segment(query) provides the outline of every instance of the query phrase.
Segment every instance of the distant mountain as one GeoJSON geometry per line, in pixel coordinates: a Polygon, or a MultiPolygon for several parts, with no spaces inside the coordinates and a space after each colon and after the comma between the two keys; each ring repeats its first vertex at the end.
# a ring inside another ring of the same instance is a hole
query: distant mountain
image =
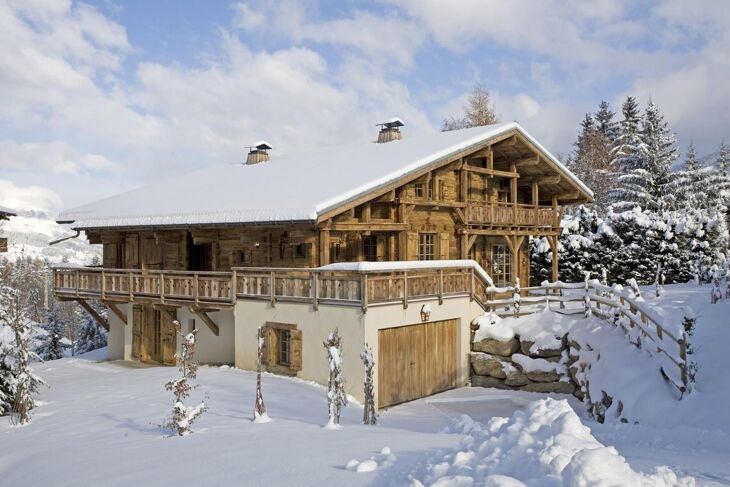
{"type": "Polygon", "coordinates": [[[65,262],[81,265],[90,265],[95,259],[100,263],[102,250],[100,245],[90,245],[83,235],[52,246],[48,245],[50,241],[76,233],[56,223],[53,217],[48,212],[41,210],[17,210],[18,215],[0,224],[0,235],[9,238],[9,252],[0,256],[10,259],[14,259],[22,254],[43,259],[55,264],[65,262]]]}

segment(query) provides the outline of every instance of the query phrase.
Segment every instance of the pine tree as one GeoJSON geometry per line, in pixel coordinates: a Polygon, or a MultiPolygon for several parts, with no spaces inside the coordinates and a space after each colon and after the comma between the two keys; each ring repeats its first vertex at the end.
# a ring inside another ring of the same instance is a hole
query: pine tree
{"type": "Polygon", "coordinates": [[[464,107],[464,114],[460,117],[450,117],[443,120],[442,127],[442,131],[448,131],[493,124],[498,123],[499,119],[491,102],[491,95],[482,84],[477,83],[470,94],[468,102],[464,107]]]}
{"type": "Polygon", "coordinates": [[[641,177],[644,169],[645,147],[640,128],[640,114],[638,105],[634,97],[628,97],[622,106],[622,111],[624,118],[621,123],[621,131],[619,136],[616,140],[612,152],[611,166],[614,172],[615,186],[610,192],[614,207],[620,210],[629,209],[637,205],[642,196],[643,188],[637,184],[637,179],[641,177]]]}
{"type": "Polygon", "coordinates": [[[40,344],[36,351],[39,357],[45,361],[60,359],[64,356],[64,348],[62,341],[66,327],[66,323],[61,316],[58,302],[49,310],[45,323],[41,326],[45,334],[40,340],[40,344]]]}
{"type": "Polygon", "coordinates": [[[695,145],[691,142],[687,149],[683,169],[675,174],[672,188],[677,195],[679,208],[696,209],[706,209],[710,207],[711,200],[708,196],[709,192],[714,189],[711,187],[713,179],[712,168],[703,167],[697,157],[695,145]]]}
{"type": "Polygon", "coordinates": [[[708,196],[708,207],[715,208],[721,211],[726,211],[730,205],[730,175],[727,173],[730,168],[730,147],[723,141],[719,146],[716,158],[710,179],[710,185],[712,190],[708,196]]]}
{"type": "Polygon", "coordinates": [[[667,191],[671,178],[672,165],[677,158],[676,138],[670,129],[659,109],[650,99],[646,108],[642,122],[642,135],[645,146],[644,171],[643,178],[634,183],[643,188],[643,197],[639,202],[642,208],[654,211],[659,211],[675,207],[675,196],[667,191]]]}
{"type": "Polygon", "coordinates": [[[601,213],[609,204],[609,191],[611,187],[611,140],[597,127],[596,122],[590,114],[587,114],[581,124],[581,131],[574,145],[574,149],[567,162],[569,169],[580,179],[594,191],[594,207],[601,213]]]}
{"type": "Polygon", "coordinates": [[[613,119],[615,114],[610,110],[608,102],[604,101],[600,102],[598,111],[595,114],[596,128],[613,144],[619,136],[620,132],[618,125],[613,119]]]}
{"type": "Polygon", "coordinates": [[[377,422],[377,416],[375,408],[373,371],[375,363],[372,350],[366,343],[360,355],[362,361],[365,368],[365,372],[364,393],[365,401],[363,413],[363,423],[369,425],[375,425],[377,422]]]}
{"type": "Polygon", "coordinates": [[[257,369],[256,386],[254,412],[254,422],[260,423],[270,421],[264,402],[263,397],[261,383],[261,376],[263,365],[264,344],[265,340],[263,327],[259,326],[256,337],[257,341],[257,369]]]}
{"type": "MultiPolygon", "coordinates": [[[[75,353],[78,354],[89,352],[107,346],[107,333],[91,315],[79,309],[77,314],[78,318],[77,331],[77,338],[74,345],[75,353]]],[[[105,307],[94,304],[90,304],[102,317],[107,318],[107,313],[105,307]]]]}

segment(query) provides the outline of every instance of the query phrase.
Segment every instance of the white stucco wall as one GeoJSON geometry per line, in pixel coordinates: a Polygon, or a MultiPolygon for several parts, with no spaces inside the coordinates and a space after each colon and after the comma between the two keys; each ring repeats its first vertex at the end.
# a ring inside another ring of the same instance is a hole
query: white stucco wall
{"type": "Polygon", "coordinates": [[[129,339],[131,340],[131,304],[118,304],[118,308],[127,316],[128,324],[121,321],[113,312],[109,311],[107,315],[110,328],[108,335],[107,358],[110,360],[121,360],[125,359],[125,336],[129,330],[129,339]]]}
{"type": "Polygon", "coordinates": [[[302,370],[298,372],[297,377],[326,385],[328,378],[328,367],[323,342],[329,333],[338,327],[343,343],[342,357],[346,392],[357,398],[362,398],[362,386],[364,379],[364,372],[359,356],[364,339],[363,314],[359,307],[332,306],[320,305],[316,312],[311,303],[278,303],[273,308],[268,301],[238,300],[235,309],[236,326],[235,335],[235,366],[247,370],[255,370],[257,349],[256,342],[256,334],[258,327],[268,322],[295,324],[302,333],[302,370]]]}
{"type": "MultiPolygon", "coordinates": [[[[196,337],[196,357],[200,363],[217,365],[226,364],[233,365],[235,356],[234,327],[234,315],[233,310],[223,310],[207,314],[219,326],[219,336],[215,335],[200,317],[186,309],[182,307],[177,310],[177,318],[181,325],[183,333],[191,332],[192,319],[194,321],[194,325],[198,330],[196,337]]],[[[178,349],[180,344],[178,338],[178,349]]]]}

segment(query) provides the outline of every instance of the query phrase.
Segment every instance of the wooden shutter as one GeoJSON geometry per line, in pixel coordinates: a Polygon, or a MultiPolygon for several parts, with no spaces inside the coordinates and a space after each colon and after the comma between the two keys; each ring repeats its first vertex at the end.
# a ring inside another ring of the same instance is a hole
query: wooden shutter
{"type": "Polygon", "coordinates": [[[116,268],[120,266],[118,265],[124,263],[116,263],[117,255],[117,248],[118,244],[114,243],[103,243],[103,268],[116,268]]]}
{"type": "Polygon", "coordinates": [[[439,236],[439,246],[438,244],[439,259],[443,260],[447,260],[449,257],[449,233],[440,233],[439,236]]]}
{"type": "Polygon", "coordinates": [[[419,237],[418,233],[414,232],[409,232],[407,237],[408,241],[407,247],[408,251],[407,260],[418,260],[418,249],[419,237]]]}
{"type": "Polygon", "coordinates": [[[139,254],[138,235],[127,235],[125,243],[125,268],[139,268],[139,254]]]}
{"type": "Polygon", "coordinates": [[[264,344],[263,357],[265,366],[274,367],[277,363],[277,351],[278,353],[277,345],[278,343],[276,329],[270,326],[266,326],[264,329],[264,344]]]}
{"type": "Polygon", "coordinates": [[[302,334],[301,330],[295,330],[290,331],[291,348],[290,367],[292,371],[296,372],[302,369],[302,334]]]}
{"type": "Polygon", "coordinates": [[[134,306],[133,311],[133,321],[132,328],[133,326],[132,349],[131,356],[136,359],[140,359],[140,352],[142,340],[142,331],[143,309],[141,306],[134,306]]]}

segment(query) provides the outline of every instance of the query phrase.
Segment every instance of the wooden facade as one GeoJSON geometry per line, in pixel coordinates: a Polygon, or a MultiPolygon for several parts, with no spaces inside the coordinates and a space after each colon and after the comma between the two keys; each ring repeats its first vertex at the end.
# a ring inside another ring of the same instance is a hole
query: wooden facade
{"type": "MultiPolygon", "coordinates": [[[[8,219],[13,216],[15,216],[14,212],[8,209],[0,207],[0,228],[3,221],[8,219]]],[[[0,253],[4,253],[8,251],[8,238],[0,236],[0,253]]]]}
{"type": "Polygon", "coordinates": [[[473,259],[494,275],[497,285],[511,283],[517,275],[525,286],[529,284],[528,236],[546,236],[553,247],[557,244],[563,206],[588,198],[526,139],[517,133],[503,135],[500,139],[414,172],[376,191],[361,196],[323,214],[311,223],[213,225],[205,227],[179,228],[85,229],[89,240],[103,245],[103,266],[108,269],[130,269],[184,271],[229,271],[235,267],[316,267],[336,262],[441,259],[473,259]]]}

